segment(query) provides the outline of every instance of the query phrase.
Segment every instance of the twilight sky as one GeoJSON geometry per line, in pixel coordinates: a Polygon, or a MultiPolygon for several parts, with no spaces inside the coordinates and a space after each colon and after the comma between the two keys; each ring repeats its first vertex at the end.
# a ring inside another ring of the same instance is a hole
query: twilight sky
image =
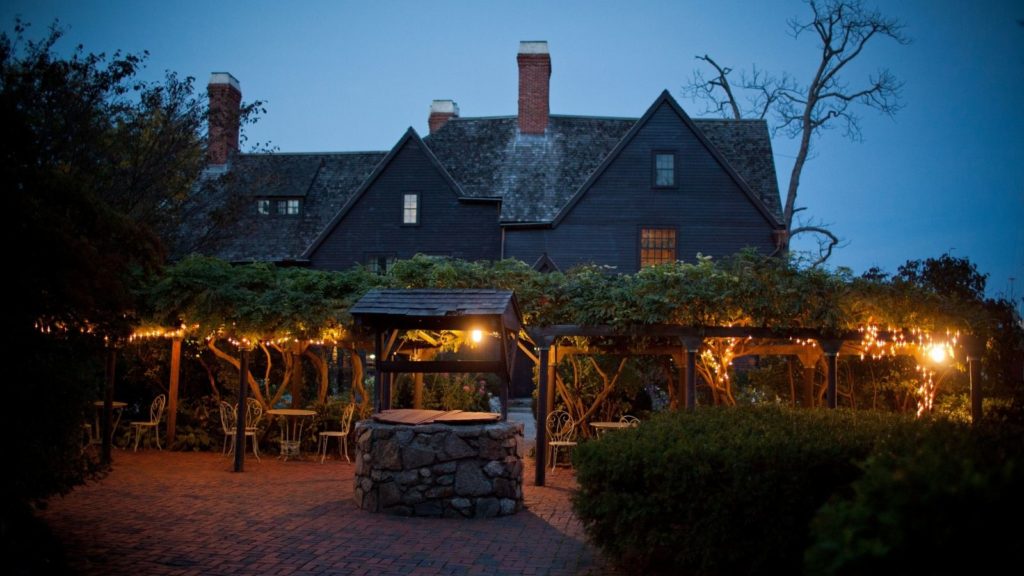
{"type": "MultiPolygon", "coordinates": [[[[770,72],[786,71],[803,83],[812,75],[818,51],[813,37],[789,37],[786,19],[806,15],[807,9],[799,0],[744,1],[446,1],[222,2],[218,1],[6,0],[0,5],[1,28],[10,34],[16,14],[33,24],[32,36],[39,36],[56,17],[68,32],[57,49],[69,51],[79,42],[89,52],[150,51],[145,79],[159,79],[165,69],[195,77],[203,90],[211,72],[228,71],[240,80],[244,100],[266,100],[268,113],[249,132],[249,143],[268,143],[283,152],[389,150],[410,125],[424,136],[431,99],[454,98],[464,116],[505,116],[517,113],[516,56],[519,40],[548,40],[552,58],[551,111],[555,114],[640,117],[663,89],[668,89],[690,115],[701,117],[704,105],[687,100],[680,90],[698,66],[693,56],[706,53],[739,71],[753,64],[770,72]]],[[[852,86],[886,65],[904,84],[904,108],[892,120],[867,109],[862,112],[863,142],[849,142],[836,130],[819,139],[802,177],[798,204],[811,219],[829,225],[845,242],[829,262],[861,272],[876,265],[892,273],[906,260],[951,255],[970,258],[989,277],[989,296],[1014,296],[1019,305],[1024,289],[1024,17],[1024,5],[1014,0],[910,0],[879,3],[887,15],[902,19],[912,43],[902,46],[883,38],[871,43],[848,78],[852,86]]],[[[780,188],[786,190],[796,144],[780,133],[773,141],[780,188]]]]}

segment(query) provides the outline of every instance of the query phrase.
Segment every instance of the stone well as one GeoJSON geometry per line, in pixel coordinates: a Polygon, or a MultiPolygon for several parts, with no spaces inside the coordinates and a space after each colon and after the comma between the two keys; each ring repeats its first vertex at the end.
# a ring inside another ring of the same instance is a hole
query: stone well
{"type": "Polygon", "coordinates": [[[523,424],[518,422],[501,422],[486,424],[447,424],[435,423],[422,425],[394,424],[365,420],[357,423],[355,429],[356,445],[354,501],[363,510],[411,516],[452,517],[492,517],[513,514],[522,509],[523,445],[523,424]]]}

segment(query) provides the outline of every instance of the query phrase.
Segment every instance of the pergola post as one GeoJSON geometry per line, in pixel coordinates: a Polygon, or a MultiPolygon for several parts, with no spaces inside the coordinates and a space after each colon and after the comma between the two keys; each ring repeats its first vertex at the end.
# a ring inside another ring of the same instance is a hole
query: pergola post
{"type": "Polygon", "coordinates": [[[114,342],[108,342],[107,346],[108,352],[106,366],[106,379],[104,391],[104,399],[102,411],[101,434],[101,463],[105,466],[109,466],[112,460],[111,456],[112,440],[112,413],[113,397],[115,380],[116,360],[117,351],[114,342]]]}
{"type": "Polygon", "coordinates": [[[247,412],[248,384],[247,376],[248,376],[249,349],[245,347],[240,347],[239,385],[238,402],[236,409],[236,423],[235,446],[234,472],[244,472],[245,447],[246,439],[245,431],[247,424],[246,420],[247,412]]]}
{"type": "Polygon", "coordinates": [[[539,358],[538,381],[537,423],[535,455],[535,486],[545,486],[547,446],[546,429],[546,424],[549,406],[548,401],[548,391],[549,387],[548,376],[549,355],[550,347],[546,345],[539,345],[538,350],[539,358]]]}
{"type": "Polygon", "coordinates": [[[828,408],[833,409],[837,408],[837,388],[838,366],[837,361],[840,348],[843,342],[842,340],[828,339],[820,339],[819,343],[825,355],[827,367],[827,377],[826,400],[828,408]]]}
{"type": "Polygon", "coordinates": [[[817,358],[810,353],[800,353],[797,357],[802,367],[801,401],[804,408],[812,408],[814,405],[814,390],[815,366],[817,362],[817,358]]]}
{"type": "Polygon", "coordinates": [[[696,357],[704,338],[697,336],[692,337],[684,337],[683,342],[686,349],[686,385],[685,406],[687,411],[693,411],[696,407],[696,357]]]}
{"type": "Polygon", "coordinates": [[[167,416],[167,431],[166,443],[168,447],[172,446],[175,439],[176,431],[176,421],[179,393],[180,367],[182,338],[175,336],[172,340],[172,348],[167,416]]]}
{"type": "Polygon", "coordinates": [[[675,404],[674,409],[677,411],[684,409],[685,405],[686,391],[686,358],[685,347],[681,347],[678,352],[672,351],[672,359],[677,370],[677,381],[675,387],[675,404]]]}
{"type": "Polygon", "coordinates": [[[967,355],[970,389],[970,398],[972,421],[972,425],[981,421],[983,417],[983,395],[981,387],[981,377],[980,373],[981,363],[981,352],[982,348],[976,337],[972,336],[968,336],[964,342],[967,355]]]}

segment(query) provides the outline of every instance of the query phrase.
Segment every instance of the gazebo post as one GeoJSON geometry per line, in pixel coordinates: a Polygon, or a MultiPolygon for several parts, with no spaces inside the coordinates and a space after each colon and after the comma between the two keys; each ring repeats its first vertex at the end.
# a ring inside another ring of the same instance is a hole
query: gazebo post
{"type": "Polygon", "coordinates": [[[236,410],[236,424],[235,445],[234,472],[244,472],[245,445],[246,439],[245,431],[247,424],[246,420],[247,412],[248,383],[247,378],[248,373],[249,349],[240,345],[239,389],[238,398],[238,404],[236,410]]]}
{"type": "Polygon", "coordinates": [[[511,360],[508,353],[508,337],[502,324],[498,321],[497,328],[500,335],[501,361],[505,369],[500,376],[502,384],[500,391],[501,415],[501,421],[505,423],[508,419],[508,407],[510,396],[511,377],[510,370],[508,370],[511,360]]]}
{"type": "Polygon", "coordinates": [[[174,337],[172,340],[172,351],[170,372],[169,393],[167,412],[167,431],[166,443],[168,447],[172,447],[176,433],[176,421],[179,393],[180,368],[182,337],[174,337]]]}
{"type": "Polygon", "coordinates": [[[380,413],[384,407],[383,390],[384,388],[382,380],[383,374],[381,367],[383,348],[383,333],[379,328],[375,330],[374,342],[375,354],[374,370],[375,368],[374,385],[375,390],[374,397],[375,412],[380,413]]]}
{"type": "Polygon", "coordinates": [[[545,486],[547,446],[546,425],[548,410],[548,390],[549,386],[548,377],[549,353],[551,348],[547,345],[541,344],[538,348],[539,359],[538,380],[537,422],[536,437],[535,460],[535,486],[545,486]]]}

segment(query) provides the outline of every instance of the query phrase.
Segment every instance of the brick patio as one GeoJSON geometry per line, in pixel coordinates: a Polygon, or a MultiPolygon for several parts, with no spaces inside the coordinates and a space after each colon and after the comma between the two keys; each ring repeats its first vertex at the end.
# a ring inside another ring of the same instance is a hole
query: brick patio
{"type": "Polygon", "coordinates": [[[332,459],[323,464],[309,460],[281,462],[268,455],[260,462],[248,458],[244,474],[232,473],[231,460],[218,454],[146,451],[138,453],[115,451],[115,470],[103,480],[77,489],[66,497],[52,499],[49,508],[41,514],[64,545],[70,566],[81,574],[149,574],[153,575],[246,574],[302,575],[599,574],[614,573],[597,551],[585,542],[580,525],[570,510],[569,495],[576,482],[570,469],[548,472],[546,487],[533,486],[533,462],[529,459],[524,487],[527,510],[510,517],[480,520],[405,518],[362,512],[352,502],[353,465],[332,459]]]}

